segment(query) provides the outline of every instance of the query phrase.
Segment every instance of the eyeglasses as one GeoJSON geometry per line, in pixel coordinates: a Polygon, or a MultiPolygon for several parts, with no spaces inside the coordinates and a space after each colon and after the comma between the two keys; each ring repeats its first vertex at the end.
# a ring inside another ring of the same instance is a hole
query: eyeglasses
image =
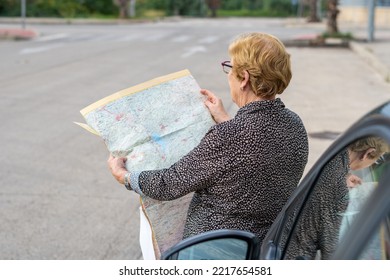
{"type": "Polygon", "coordinates": [[[225,61],[221,63],[222,67],[224,73],[229,74],[229,73],[231,70],[233,66],[232,66],[230,61],[225,61]]]}

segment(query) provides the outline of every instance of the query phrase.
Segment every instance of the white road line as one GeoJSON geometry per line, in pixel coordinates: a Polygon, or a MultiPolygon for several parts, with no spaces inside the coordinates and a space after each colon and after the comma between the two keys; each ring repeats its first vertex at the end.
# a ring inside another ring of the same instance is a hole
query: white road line
{"type": "Polygon", "coordinates": [[[18,53],[22,55],[23,55],[36,53],[48,51],[53,49],[58,48],[64,45],[64,44],[60,43],[62,44],[55,44],[46,46],[31,48],[27,48],[23,49],[18,53]]]}
{"type": "Polygon", "coordinates": [[[162,34],[156,34],[148,36],[145,37],[144,41],[149,42],[153,42],[158,41],[162,39],[168,35],[169,34],[165,34],[161,33],[162,34]]]}
{"type": "Polygon", "coordinates": [[[174,42],[181,43],[181,42],[185,42],[189,40],[190,40],[191,37],[187,35],[184,35],[176,37],[175,38],[171,40],[174,42]]]}
{"type": "Polygon", "coordinates": [[[198,45],[200,46],[195,46],[190,48],[184,53],[180,56],[183,58],[185,58],[193,55],[197,53],[203,52],[207,52],[207,50],[204,46],[198,45]]]}
{"type": "Polygon", "coordinates": [[[121,42],[125,42],[132,41],[141,37],[140,36],[139,34],[131,34],[126,36],[120,37],[115,41],[121,42]]]}
{"type": "Polygon", "coordinates": [[[69,35],[65,33],[61,33],[57,34],[50,35],[39,37],[33,40],[36,42],[44,42],[56,40],[63,39],[69,37],[69,35]]]}
{"type": "Polygon", "coordinates": [[[117,40],[121,37],[116,34],[109,34],[101,35],[97,36],[93,34],[89,34],[89,38],[88,36],[85,36],[80,38],[84,41],[99,42],[106,42],[119,41],[117,40]]]}
{"type": "Polygon", "coordinates": [[[219,37],[217,36],[209,36],[205,37],[199,40],[198,42],[202,44],[210,44],[215,42],[218,41],[219,37]]]}

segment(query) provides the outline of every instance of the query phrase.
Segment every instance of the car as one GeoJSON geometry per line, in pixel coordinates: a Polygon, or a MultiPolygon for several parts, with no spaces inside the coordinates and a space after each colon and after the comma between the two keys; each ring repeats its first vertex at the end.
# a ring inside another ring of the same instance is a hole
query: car
{"type": "Polygon", "coordinates": [[[168,260],[192,259],[223,260],[251,260],[255,259],[268,260],[276,260],[293,259],[297,260],[316,259],[350,260],[361,259],[390,259],[390,153],[386,151],[370,165],[357,171],[353,170],[345,176],[339,176],[333,167],[335,162],[341,159],[341,155],[346,155],[351,144],[367,139],[379,139],[385,146],[390,147],[390,100],[370,112],[358,120],[347,130],[337,137],[317,161],[301,181],[271,226],[266,236],[262,242],[252,233],[239,230],[218,230],[205,233],[185,239],[163,253],[161,259],[168,260]],[[330,185],[328,176],[332,177],[335,183],[330,185]],[[341,190],[344,195],[339,195],[337,189],[341,190]],[[342,182],[343,188],[337,187],[342,182]],[[350,184],[347,188],[346,179],[350,184]]]}

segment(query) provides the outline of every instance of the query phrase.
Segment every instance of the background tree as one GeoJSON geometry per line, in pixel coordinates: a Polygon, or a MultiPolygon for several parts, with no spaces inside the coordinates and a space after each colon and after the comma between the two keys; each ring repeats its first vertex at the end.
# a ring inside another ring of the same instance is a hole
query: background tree
{"type": "Polygon", "coordinates": [[[217,11],[220,6],[220,0],[207,0],[207,4],[209,8],[211,11],[211,15],[212,17],[216,17],[217,15],[217,11]]]}
{"type": "Polygon", "coordinates": [[[320,22],[320,20],[317,11],[318,0],[309,0],[309,13],[308,22],[320,22]]]}
{"type": "Polygon", "coordinates": [[[337,33],[338,33],[337,17],[340,11],[339,12],[338,5],[338,0],[328,0],[327,5],[328,10],[327,11],[327,33],[331,35],[337,33]]]}
{"type": "Polygon", "coordinates": [[[115,4],[114,4],[112,0],[81,0],[83,1],[79,1],[88,11],[90,15],[115,15],[117,12],[117,8],[115,4]]]}
{"type": "Polygon", "coordinates": [[[129,1],[131,0],[114,0],[114,2],[119,8],[119,18],[123,19],[128,18],[129,14],[128,16],[129,6],[129,1]]]}

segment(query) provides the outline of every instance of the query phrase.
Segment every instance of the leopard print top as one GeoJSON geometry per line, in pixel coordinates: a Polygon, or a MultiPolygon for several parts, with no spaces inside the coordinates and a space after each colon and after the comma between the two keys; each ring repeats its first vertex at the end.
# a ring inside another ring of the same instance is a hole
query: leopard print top
{"type": "Polygon", "coordinates": [[[220,229],[236,229],[249,231],[254,233],[262,240],[270,226],[298,183],[303,173],[308,157],[308,144],[307,133],[301,120],[297,114],[286,108],[283,102],[278,98],[274,100],[256,101],[241,107],[233,119],[213,126],[204,137],[198,146],[176,163],[166,169],[141,172],[138,176],[138,188],[144,195],[157,200],[172,200],[183,196],[191,192],[195,192],[189,207],[184,234],[184,238],[199,234],[208,231],[220,229]]]}

